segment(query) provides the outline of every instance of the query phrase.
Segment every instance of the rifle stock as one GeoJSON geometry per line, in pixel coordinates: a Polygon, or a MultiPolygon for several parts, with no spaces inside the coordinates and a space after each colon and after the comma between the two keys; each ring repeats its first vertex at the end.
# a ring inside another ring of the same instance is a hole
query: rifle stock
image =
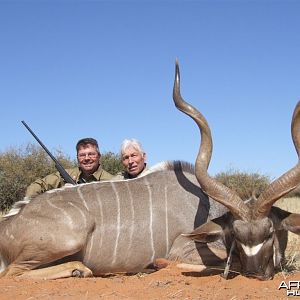
{"type": "MultiPolygon", "coordinates": [[[[56,168],[66,183],[69,183],[75,185],[77,184],[75,180],[71,177],[59,162],[52,154],[47,148],[35,134],[31,129],[26,123],[25,121],[21,121],[22,123],[26,128],[32,135],[40,145],[46,152],[54,162],[56,168]]],[[[85,182],[80,180],[79,183],[83,183],[85,182]]]]}

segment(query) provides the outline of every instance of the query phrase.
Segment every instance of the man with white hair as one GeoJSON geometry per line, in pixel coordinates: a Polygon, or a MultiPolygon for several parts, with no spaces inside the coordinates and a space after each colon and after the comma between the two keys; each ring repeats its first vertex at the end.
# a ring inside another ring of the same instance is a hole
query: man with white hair
{"type": "Polygon", "coordinates": [[[140,176],[147,170],[146,159],[146,154],[143,149],[141,143],[135,139],[125,139],[121,145],[121,158],[123,165],[125,169],[124,171],[116,175],[113,179],[132,179],[140,176]]]}

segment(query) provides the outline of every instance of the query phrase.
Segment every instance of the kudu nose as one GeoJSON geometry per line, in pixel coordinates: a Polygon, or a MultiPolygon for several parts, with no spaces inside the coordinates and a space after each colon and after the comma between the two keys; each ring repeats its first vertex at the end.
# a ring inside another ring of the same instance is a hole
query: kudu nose
{"type": "Polygon", "coordinates": [[[271,276],[264,274],[259,274],[252,272],[246,272],[242,274],[245,276],[245,277],[257,279],[263,281],[269,280],[273,278],[273,276],[271,276]]]}

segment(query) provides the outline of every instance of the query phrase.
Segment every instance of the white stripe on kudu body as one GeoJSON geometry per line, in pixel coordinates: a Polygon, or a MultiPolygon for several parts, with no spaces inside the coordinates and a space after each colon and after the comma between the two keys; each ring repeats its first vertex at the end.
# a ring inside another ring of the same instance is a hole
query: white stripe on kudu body
{"type": "Polygon", "coordinates": [[[115,241],[115,245],[113,253],[113,258],[112,265],[114,265],[116,261],[118,252],[117,253],[118,243],[119,245],[120,232],[121,228],[120,227],[120,198],[117,190],[115,186],[114,182],[111,182],[111,185],[115,194],[115,198],[117,203],[117,221],[116,226],[117,236],[115,241]]]}
{"type": "Polygon", "coordinates": [[[168,221],[169,223],[168,216],[168,197],[167,199],[168,191],[168,187],[164,187],[164,193],[165,209],[165,222],[166,238],[166,255],[168,254],[169,248],[169,229],[168,224],[169,226],[168,221]]]}
{"type": "Polygon", "coordinates": [[[134,231],[135,227],[135,211],[134,207],[133,196],[131,192],[130,188],[128,185],[128,180],[126,183],[126,188],[128,192],[130,200],[131,221],[131,223],[129,231],[128,247],[126,252],[124,253],[127,253],[125,261],[126,261],[126,265],[130,260],[130,255],[131,251],[130,250],[132,246],[133,240],[134,231]]]}
{"type": "MultiPolygon", "coordinates": [[[[98,247],[99,247],[99,252],[101,248],[103,243],[104,231],[104,226],[103,219],[104,221],[103,214],[103,205],[101,199],[101,194],[96,192],[95,192],[96,198],[99,205],[99,211],[100,231],[100,235],[99,239],[100,239],[98,247]]],[[[93,186],[95,187],[95,185],[93,186]]],[[[93,189],[95,190],[95,188],[93,189]]]]}
{"type": "MultiPolygon", "coordinates": [[[[96,203],[99,204],[99,210],[96,211],[100,213],[99,214],[100,228],[100,236],[99,234],[96,238],[93,233],[89,242],[88,247],[86,251],[86,261],[90,261],[92,258],[93,252],[95,251],[94,249],[96,246],[96,250],[99,254],[100,256],[103,243],[104,233],[103,214],[103,210],[101,198],[101,194],[95,192],[96,200],[96,203]]],[[[90,185],[93,186],[94,192],[95,190],[95,185],[90,185]]]]}
{"type": "Polygon", "coordinates": [[[260,244],[250,247],[251,246],[247,246],[243,244],[241,244],[241,245],[244,251],[247,256],[255,256],[260,250],[263,244],[264,243],[260,243],[260,244]]]}
{"type": "Polygon", "coordinates": [[[81,191],[81,188],[84,186],[79,186],[77,190],[78,192],[78,194],[80,198],[83,202],[83,203],[87,210],[89,210],[88,206],[83,195],[81,191]]]}
{"type": "Polygon", "coordinates": [[[81,209],[72,203],[73,202],[68,201],[68,204],[73,207],[79,212],[82,217],[82,219],[84,222],[84,226],[87,227],[87,221],[86,216],[81,209]]]}
{"type": "Polygon", "coordinates": [[[71,216],[65,211],[66,210],[53,204],[51,200],[46,200],[50,207],[51,206],[52,208],[56,208],[55,209],[60,211],[68,221],[67,223],[70,225],[73,225],[73,220],[71,216]]]}
{"type": "Polygon", "coordinates": [[[144,177],[146,184],[148,192],[149,198],[149,228],[150,236],[151,246],[152,254],[151,261],[153,261],[155,257],[154,241],[153,232],[153,206],[152,191],[150,187],[150,186],[149,182],[148,182],[146,177],[144,177]]]}

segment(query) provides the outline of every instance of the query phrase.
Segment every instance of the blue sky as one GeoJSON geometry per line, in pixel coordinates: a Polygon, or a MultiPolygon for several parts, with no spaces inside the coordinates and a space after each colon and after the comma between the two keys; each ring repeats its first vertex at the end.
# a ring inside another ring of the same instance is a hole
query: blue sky
{"type": "Polygon", "coordinates": [[[134,137],[141,141],[148,155],[148,163],[152,165],[163,160],[178,159],[194,162],[200,142],[198,129],[193,121],[175,108],[172,98],[175,58],[179,59],[181,71],[181,89],[183,97],[205,115],[212,130],[214,145],[213,157],[209,169],[211,175],[233,168],[248,172],[258,172],[275,178],[295,165],[298,160],[290,135],[290,124],[293,110],[300,97],[300,44],[299,1],[179,1],[175,0],[143,1],[73,1],[69,0],[53,1],[0,1],[0,75],[1,127],[0,152],[5,151],[10,147],[23,147],[29,142],[36,143],[20,121],[25,120],[52,152],[58,148],[74,159],[77,139],[94,136],[100,143],[102,152],[118,152],[122,139],[134,137]]]}

